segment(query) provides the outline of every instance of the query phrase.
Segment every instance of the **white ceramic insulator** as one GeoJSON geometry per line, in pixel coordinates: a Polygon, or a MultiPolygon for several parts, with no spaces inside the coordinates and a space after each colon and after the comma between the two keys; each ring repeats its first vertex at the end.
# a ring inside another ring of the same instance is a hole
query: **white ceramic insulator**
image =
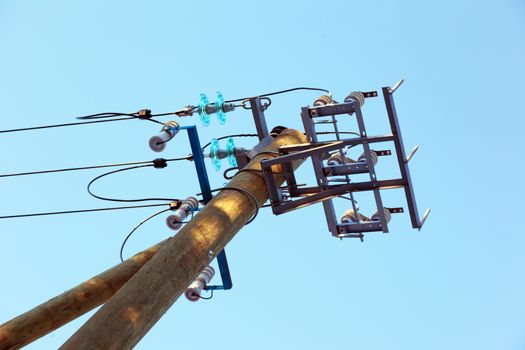
{"type": "Polygon", "coordinates": [[[333,166],[338,165],[351,163],[355,162],[353,160],[347,157],[339,151],[332,154],[330,156],[327,163],[329,166],[333,166]]]}
{"type": "Polygon", "coordinates": [[[365,98],[363,94],[360,92],[352,92],[345,98],[344,102],[349,102],[353,100],[358,102],[360,107],[361,108],[362,108],[365,102],[365,98]]]}
{"type": "Polygon", "coordinates": [[[359,213],[355,213],[353,209],[348,209],[350,210],[345,211],[340,219],[341,223],[358,223],[362,221],[369,221],[369,218],[359,213]]]}
{"type": "MultiPolygon", "coordinates": [[[[378,158],[377,154],[373,151],[370,151],[371,157],[372,162],[374,166],[376,166],[378,162],[378,158]]],[[[359,162],[366,162],[366,157],[364,153],[360,155],[358,159],[359,162]]]]}
{"type": "Polygon", "coordinates": [[[333,103],[334,102],[331,96],[329,95],[320,95],[315,101],[313,105],[314,107],[318,107],[328,105],[333,103]]]}
{"type": "Polygon", "coordinates": [[[173,230],[177,230],[182,227],[182,223],[186,218],[189,214],[191,210],[197,209],[199,205],[199,201],[194,197],[189,197],[184,200],[179,208],[171,215],[166,218],[166,223],[169,228],[173,230]]]}
{"type": "MultiPolygon", "coordinates": [[[[391,219],[391,215],[392,215],[388,209],[384,208],[383,208],[385,219],[388,225],[389,222],[390,224],[391,219]]],[[[377,211],[372,215],[371,220],[372,221],[380,221],[380,219],[379,212],[377,211]]]]}
{"type": "Polygon", "coordinates": [[[191,301],[195,302],[199,300],[202,291],[205,287],[211,280],[215,274],[215,270],[211,266],[207,266],[199,275],[195,281],[190,284],[185,293],[186,298],[191,301]]]}
{"type": "Polygon", "coordinates": [[[171,138],[171,134],[163,130],[159,134],[154,136],[150,138],[149,142],[149,146],[152,151],[156,152],[160,152],[164,150],[166,146],[166,142],[170,140],[171,138]]]}
{"type": "Polygon", "coordinates": [[[164,150],[167,142],[177,135],[178,131],[179,124],[175,121],[167,122],[158,135],[156,135],[150,138],[149,143],[150,149],[156,152],[160,152],[164,150]]]}

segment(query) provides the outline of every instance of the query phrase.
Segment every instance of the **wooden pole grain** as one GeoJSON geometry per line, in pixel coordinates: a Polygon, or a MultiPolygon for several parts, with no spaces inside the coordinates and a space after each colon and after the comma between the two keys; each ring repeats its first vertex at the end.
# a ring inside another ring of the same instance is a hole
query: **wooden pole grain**
{"type": "MultiPolygon", "coordinates": [[[[296,130],[286,129],[269,144],[243,169],[252,169],[256,171],[241,171],[225,187],[236,187],[242,191],[228,189],[222,190],[187,224],[172,238],[97,312],[63,345],[60,349],[82,349],[117,350],[133,348],[186,289],[202,270],[207,266],[254,214],[256,209],[253,199],[261,206],[269,197],[262,174],[258,172],[261,160],[270,157],[269,152],[276,152],[280,146],[306,142],[304,135],[296,130]]],[[[274,175],[277,185],[283,184],[284,179],[281,175],[274,175]]],[[[291,165],[296,169],[304,160],[299,160],[291,165]]],[[[277,173],[282,170],[277,166],[272,170],[277,173]]]]}
{"type": "Polygon", "coordinates": [[[51,332],[91,310],[103,304],[115,294],[152,256],[159,251],[161,247],[168,240],[165,240],[141,252],[119,264],[36,307],[25,313],[5,323],[0,326],[0,350],[11,350],[18,349],[51,332]]]}

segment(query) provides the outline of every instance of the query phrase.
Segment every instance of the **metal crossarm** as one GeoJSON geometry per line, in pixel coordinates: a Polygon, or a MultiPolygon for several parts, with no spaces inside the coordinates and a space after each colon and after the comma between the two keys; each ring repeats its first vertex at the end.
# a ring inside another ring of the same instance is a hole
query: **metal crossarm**
{"type": "Polygon", "coordinates": [[[354,93],[342,103],[333,103],[326,105],[301,108],[301,117],[308,143],[282,147],[278,150],[282,155],[261,161],[261,167],[266,182],[273,213],[277,215],[320,202],[322,203],[329,230],[333,236],[341,238],[352,237],[363,238],[363,232],[380,231],[387,234],[391,214],[403,212],[403,208],[385,208],[380,190],[399,188],[404,188],[408,209],[413,227],[420,229],[429,211],[424,214],[423,221],[419,219],[415,198],[408,167],[408,162],[417,148],[407,157],[405,153],[398,120],[392,96],[400,84],[396,84],[396,89],[386,87],[382,89],[390,125],[390,134],[368,137],[361,109],[364,99],[377,96],[377,92],[354,93]],[[401,177],[393,179],[379,179],[375,167],[377,157],[392,155],[391,150],[373,150],[370,145],[380,142],[392,142],[399,166],[401,177]],[[311,158],[317,186],[304,187],[299,185],[294,173],[291,169],[291,161],[311,158]],[[372,191],[376,205],[376,213],[369,218],[359,213],[353,193],[372,191]],[[352,204],[354,221],[346,222],[337,222],[333,200],[348,194],[352,204]],[[336,116],[351,115],[357,123],[359,137],[343,138],[336,116]],[[333,140],[319,141],[316,125],[331,125],[334,131],[329,133],[335,135],[333,140]],[[276,187],[272,167],[281,164],[288,186],[276,187]],[[358,160],[352,160],[344,156],[346,147],[352,147],[362,145],[363,153],[358,160]],[[358,174],[368,174],[369,181],[353,182],[352,177],[358,174]],[[335,164],[326,161],[337,152],[339,162],[335,164]],[[328,116],[332,119],[317,120],[317,118],[328,116]]]}

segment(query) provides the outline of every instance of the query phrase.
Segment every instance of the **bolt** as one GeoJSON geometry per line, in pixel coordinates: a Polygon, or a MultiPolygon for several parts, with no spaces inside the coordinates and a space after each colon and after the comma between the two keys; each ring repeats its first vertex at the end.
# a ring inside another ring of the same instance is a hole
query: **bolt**
{"type": "Polygon", "coordinates": [[[214,252],[211,248],[208,252],[208,258],[211,259],[214,257],[214,252]]]}

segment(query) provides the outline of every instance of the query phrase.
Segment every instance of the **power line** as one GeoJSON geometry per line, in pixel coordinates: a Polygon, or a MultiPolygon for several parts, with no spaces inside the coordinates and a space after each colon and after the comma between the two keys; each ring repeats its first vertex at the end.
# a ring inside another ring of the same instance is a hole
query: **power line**
{"type": "Polygon", "coordinates": [[[3,133],[10,133],[14,132],[27,131],[43,129],[63,127],[90,124],[109,122],[136,119],[138,119],[134,117],[124,117],[126,118],[122,118],[103,120],[99,120],[83,122],[79,122],[59,124],[48,125],[31,127],[4,130],[0,130],[0,134],[3,133]]]}
{"type": "Polygon", "coordinates": [[[0,219],[7,219],[29,217],[55,215],[70,214],[92,212],[104,211],[119,210],[130,209],[150,207],[156,207],[169,205],[169,203],[162,204],[149,204],[132,206],[112,207],[105,208],[85,209],[64,211],[35,213],[0,216],[0,219]]]}
{"type": "MultiPolygon", "coordinates": [[[[217,140],[221,140],[226,139],[230,137],[234,138],[237,137],[258,137],[258,134],[231,134],[233,135],[228,135],[217,138],[217,140]]],[[[203,150],[210,146],[212,142],[209,142],[203,146],[202,149],[203,150]]]]}
{"type": "Polygon", "coordinates": [[[151,219],[161,214],[170,210],[172,208],[168,208],[155,213],[151,215],[142,221],[136,226],[128,234],[123,241],[120,248],[120,259],[123,263],[123,250],[127,241],[135,231],[145,223],[151,219]]]}
{"type": "MultiPolygon", "coordinates": [[[[294,88],[283,90],[268,93],[259,95],[256,96],[263,97],[271,96],[275,95],[282,94],[294,91],[302,90],[313,91],[319,91],[324,92],[328,94],[330,93],[330,91],[322,88],[301,87],[300,87],[295,87],[297,88],[294,88]]],[[[245,98],[241,98],[230,100],[225,101],[225,103],[228,103],[242,101],[250,98],[248,97],[243,97],[245,98]]]]}
{"type": "Polygon", "coordinates": [[[21,176],[42,174],[51,173],[65,172],[72,171],[86,170],[103,168],[136,165],[147,164],[155,165],[153,164],[157,161],[163,161],[168,162],[182,160],[191,160],[193,155],[189,155],[191,156],[176,158],[166,159],[160,158],[150,161],[144,161],[123,163],[119,163],[99,165],[87,166],[67,168],[34,171],[17,173],[4,174],[0,174],[0,178],[6,177],[10,177],[21,176]]]}

